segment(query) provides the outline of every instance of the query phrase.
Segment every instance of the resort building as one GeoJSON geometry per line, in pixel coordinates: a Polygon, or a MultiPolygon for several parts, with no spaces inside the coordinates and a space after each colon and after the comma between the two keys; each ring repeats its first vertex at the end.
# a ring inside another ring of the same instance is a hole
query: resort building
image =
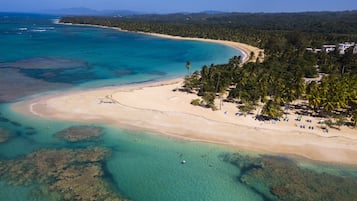
{"type": "Polygon", "coordinates": [[[335,51],[336,47],[336,45],[323,45],[322,48],[322,50],[326,52],[327,53],[335,51]]]}
{"type": "Polygon", "coordinates": [[[355,46],[355,43],[353,42],[346,42],[344,43],[340,43],[338,46],[338,50],[340,54],[345,54],[345,51],[351,47],[355,46]]]}
{"type": "Polygon", "coordinates": [[[322,51],[322,49],[317,48],[313,49],[315,48],[306,48],[306,51],[313,52],[313,53],[317,53],[322,51]]]}
{"type": "Polygon", "coordinates": [[[322,47],[321,49],[317,48],[312,48],[310,47],[306,48],[306,51],[313,52],[313,53],[317,53],[323,51],[327,53],[334,52],[334,51],[338,51],[339,54],[345,54],[345,53],[349,48],[353,48],[353,54],[357,54],[357,44],[354,42],[346,42],[344,43],[339,43],[338,46],[334,45],[322,45],[322,47]]]}

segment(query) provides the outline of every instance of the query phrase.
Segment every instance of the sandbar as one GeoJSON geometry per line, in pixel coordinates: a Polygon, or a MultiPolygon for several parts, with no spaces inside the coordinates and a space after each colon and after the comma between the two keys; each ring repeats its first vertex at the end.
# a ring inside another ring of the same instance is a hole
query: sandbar
{"type": "MultiPolygon", "coordinates": [[[[233,149],[275,154],[292,155],[322,162],[357,165],[357,130],[343,126],[340,130],[330,128],[328,133],[322,131],[318,123],[319,119],[303,116],[301,122],[294,121],[297,115],[293,113],[288,115],[289,121],[261,121],[255,120],[254,115],[237,116],[237,104],[224,102],[220,110],[212,111],[211,109],[190,105],[191,100],[198,98],[197,95],[176,90],[182,86],[184,79],[175,79],[154,83],[126,86],[108,87],[104,88],[58,93],[12,104],[12,110],[31,117],[35,116],[40,118],[78,122],[93,123],[99,123],[120,128],[151,132],[186,140],[219,144],[233,148],[233,149]],[[306,128],[300,128],[301,124],[306,124],[306,128]],[[314,126],[314,130],[307,128],[309,126],[314,126]],[[308,118],[311,122],[305,122],[308,118]]],[[[220,104],[218,99],[216,105],[220,104]]]]}

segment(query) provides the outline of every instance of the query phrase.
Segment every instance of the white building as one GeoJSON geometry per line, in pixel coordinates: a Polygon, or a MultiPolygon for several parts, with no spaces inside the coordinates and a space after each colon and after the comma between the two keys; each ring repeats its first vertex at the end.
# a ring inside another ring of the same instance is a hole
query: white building
{"type": "Polygon", "coordinates": [[[336,45],[323,45],[322,48],[322,50],[326,52],[327,53],[335,51],[336,47],[336,45]]]}
{"type": "Polygon", "coordinates": [[[322,49],[316,48],[315,50],[314,48],[314,53],[318,53],[322,51],[322,49]]]}
{"type": "Polygon", "coordinates": [[[338,50],[340,54],[345,54],[345,51],[351,47],[355,46],[355,43],[353,42],[346,42],[344,43],[340,43],[338,46],[338,50]]]}
{"type": "Polygon", "coordinates": [[[345,54],[346,50],[347,50],[352,47],[353,49],[353,54],[357,54],[357,44],[354,42],[347,42],[343,43],[339,43],[338,46],[334,45],[323,45],[321,49],[308,47],[309,48],[305,48],[307,49],[305,50],[310,52],[317,53],[323,51],[327,53],[328,53],[332,52],[336,50],[341,54],[345,54]]]}
{"type": "Polygon", "coordinates": [[[317,49],[312,48],[308,47],[310,48],[306,48],[306,51],[316,53],[320,52],[323,50],[316,48],[317,49]]]}

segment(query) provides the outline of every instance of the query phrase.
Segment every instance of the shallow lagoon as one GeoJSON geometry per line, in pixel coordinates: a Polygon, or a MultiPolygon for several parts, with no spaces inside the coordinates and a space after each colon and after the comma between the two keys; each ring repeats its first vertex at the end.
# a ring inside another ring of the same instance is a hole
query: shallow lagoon
{"type": "MultiPolygon", "coordinates": [[[[280,200],[270,194],[270,190],[265,186],[273,183],[277,173],[272,174],[273,178],[265,177],[259,177],[259,175],[270,175],[271,167],[285,174],[292,174],[292,180],[288,181],[292,185],[299,185],[300,181],[296,183],[293,182],[311,174],[317,177],[313,181],[320,182],[319,186],[326,191],[326,184],[341,186],[352,184],[346,190],[353,193],[357,183],[357,169],[352,167],[344,167],[319,164],[308,161],[300,161],[295,166],[295,160],[289,160],[283,157],[260,156],[255,154],[239,153],[242,155],[235,155],[236,151],[221,146],[195,142],[184,141],[161,136],[155,134],[122,130],[101,125],[88,125],[95,128],[102,127],[104,131],[103,135],[93,139],[80,142],[70,142],[57,138],[55,134],[73,126],[82,126],[78,124],[62,122],[61,123],[36,119],[23,119],[17,136],[0,145],[3,163],[10,159],[15,159],[43,149],[51,150],[76,149],[80,150],[89,147],[102,147],[111,151],[110,156],[101,162],[104,172],[103,177],[113,189],[121,195],[132,200],[274,200],[280,200]],[[35,134],[27,135],[20,132],[24,132],[27,124],[35,126],[35,134]],[[341,179],[333,180],[327,179],[336,175],[342,175],[341,179]],[[265,165],[260,168],[262,158],[265,165]],[[186,164],[181,164],[182,160],[186,160],[186,164]],[[15,146],[19,148],[13,150],[15,146]]],[[[49,200],[44,194],[36,194],[38,187],[36,183],[29,186],[5,186],[3,190],[10,189],[5,195],[11,196],[10,192],[20,192],[31,201],[37,195],[36,200],[49,200]]],[[[19,115],[14,114],[7,108],[3,108],[5,115],[14,119],[23,118],[19,115]]],[[[348,199],[353,200],[355,196],[348,199]]],[[[342,191],[343,195],[347,193],[342,191]]]]}
{"type": "MultiPolygon", "coordinates": [[[[163,200],[253,200],[285,200],[272,194],[270,187],[276,178],[256,177],[257,173],[264,176],[272,170],[263,167],[282,167],[295,171],[289,173],[300,179],[301,175],[312,174],[320,183],[321,189],[325,189],[324,181],[333,182],[330,186],[347,184],[347,188],[356,189],[357,168],[326,165],[298,161],[299,166],[295,166],[295,162],[282,158],[266,156],[259,157],[253,154],[234,155],[235,150],[216,145],[178,140],[149,133],[129,131],[100,125],[84,125],[67,122],[59,122],[27,117],[11,112],[11,104],[0,104],[0,126],[6,133],[8,140],[0,144],[0,152],[1,166],[8,167],[11,161],[20,161],[34,153],[42,153],[67,150],[80,151],[89,147],[99,147],[110,150],[110,155],[96,163],[102,172],[99,178],[106,182],[108,189],[128,199],[140,201],[163,200]],[[71,142],[55,137],[57,133],[74,126],[91,126],[103,128],[103,135],[77,142],[71,142]],[[330,180],[330,175],[342,175],[338,181],[330,180]],[[289,168],[279,165],[283,161],[289,168]],[[306,174],[306,169],[314,171],[306,174]],[[186,164],[181,164],[182,160],[186,160],[186,164]]],[[[122,33],[109,29],[56,25],[52,24],[52,16],[8,14],[0,14],[1,19],[0,28],[0,56],[0,94],[3,101],[13,101],[41,93],[52,93],[56,90],[67,90],[152,81],[177,77],[186,74],[185,63],[189,59],[194,69],[198,69],[203,65],[213,63],[223,63],[238,52],[234,49],[219,45],[188,41],[178,41],[128,33],[122,33]]],[[[48,187],[56,181],[50,180],[41,183],[35,179],[29,184],[7,185],[30,172],[24,171],[10,177],[8,171],[0,171],[0,200],[62,200],[61,193],[55,192],[48,193],[48,187]]],[[[77,164],[80,168],[88,162],[76,162],[65,167],[64,170],[69,171],[77,164]]],[[[352,196],[347,200],[357,199],[352,189],[352,194],[341,193],[352,196]]],[[[296,181],[290,180],[291,185],[296,181]]]]}
{"type": "MultiPolygon", "coordinates": [[[[223,161],[220,155],[228,150],[222,147],[195,142],[188,142],[164,137],[154,134],[128,131],[107,127],[105,127],[105,134],[91,141],[77,142],[67,142],[54,136],[58,132],[77,124],[61,122],[42,121],[37,119],[24,119],[21,126],[18,127],[18,136],[5,143],[0,145],[0,150],[3,158],[10,159],[19,157],[43,148],[50,149],[64,149],[83,148],[92,146],[105,147],[111,150],[111,155],[105,162],[105,166],[110,176],[109,181],[114,184],[119,192],[126,197],[135,200],[213,200],[221,199],[228,200],[237,200],[237,197],[250,198],[249,200],[261,200],[260,196],[256,195],[246,187],[238,183],[235,178],[238,172],[237,168],[230,164],[223,161]],[[23,129],[26,124],[30,124],[37,128],[35,134],[29,136],[23,133],[23,129]],[[186,160],[187,164],[181,164],[181,160],[186,160]],[[21,148],[13,150],[14,146],[21,148]]],[[[15,114],[10,114],[10,109],[1,109],[6,112],[6,116],[11,116],[12,119],[23,118],[19,115],[15,114]]],[[[22,190],[29,193],[31,190],[22,190]]],[[[20,188],[17,185],[15,189],[20,188]]]]}

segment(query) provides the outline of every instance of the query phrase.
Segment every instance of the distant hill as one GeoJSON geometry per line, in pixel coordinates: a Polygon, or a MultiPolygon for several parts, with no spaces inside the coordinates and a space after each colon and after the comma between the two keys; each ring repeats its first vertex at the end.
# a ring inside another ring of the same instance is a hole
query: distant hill
{"type": "Polygon", "coordinates": [[[214,10],[206,10],[208,11],[203,11],[198,13],[208,14],[212,14],[211,15],[215,14],[219,14],[228,13],[226,12],[214,10]]]}
{"type": "Polygon", "coordinates": [[[84,16],[82,15],[89,16],[124,16],[141,15],[146,13],[127,10],[98,10],[86,8],[78,7],[75,8],[70,8],[56,9],[40,11],[38,12],[45,14],[63,15],[80,16],[84,16]]]}
{"type": "Polygon", "coordinates": [[[157,23],[175,25],[181,25],[212,26],[224,28],[248,30],[285,31],[295,31],[313,33],[323,33],[330,34],[328,33],[345,34],[356,34],[357,26],[357,10],[353,11],[327,12],[310,12],[288,13],[227,13],[215,11],[206,11],[198,13],[174,13],[162,15],[158,14],[152,14],[129,16],[126,18],[133,20],[143,21],[151,23],[157,23]]]}

